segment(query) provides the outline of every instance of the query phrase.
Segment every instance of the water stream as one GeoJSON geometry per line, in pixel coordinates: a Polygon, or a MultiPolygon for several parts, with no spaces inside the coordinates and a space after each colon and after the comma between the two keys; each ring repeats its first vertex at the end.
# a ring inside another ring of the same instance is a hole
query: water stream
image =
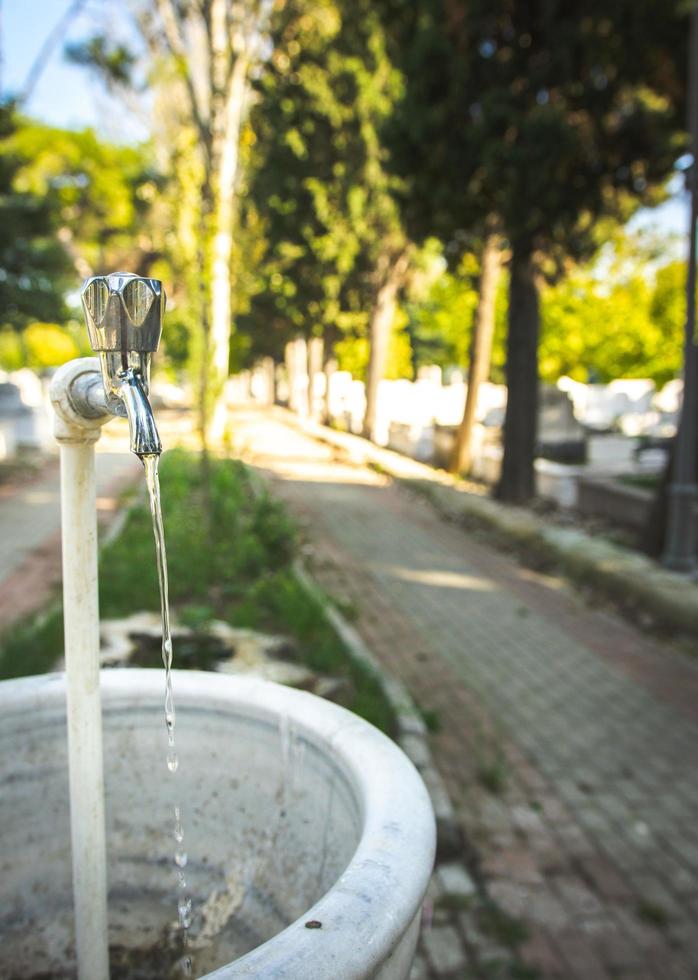
{"type": "MultiPolygon", "coordinates": [[[[142,460],[144,465],[155,543],[160,596],[162,627],[162,658],[165,671],[165,691],[164,716],[167,733],[167,749],[166,762],[169,773],[176,774],[179,764],[175,739],[176,716],[171,673],[173,654],[170,620],[167,561],[162,514],[158,467],[159,455],[143,455],[142,460]]],[[[180,962],[181,973],[186,977],[193,976],[193,962],[188,947],[188,934],[191,922],[191,904],[184,870],[188,859],[184,844],[184,831],[180,806],[177,801],[173,806],[173,835],[175,842],[174,862],[176,869],[178,892],[178,922],[183,953],[180,962]]]]}

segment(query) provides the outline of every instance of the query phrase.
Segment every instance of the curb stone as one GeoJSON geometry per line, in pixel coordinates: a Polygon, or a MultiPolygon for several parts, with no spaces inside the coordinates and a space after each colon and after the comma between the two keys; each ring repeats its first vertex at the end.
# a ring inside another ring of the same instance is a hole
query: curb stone
{"type": "Polygon", "coordinates": [[[644,555],[579,530],[553,526],[524,508],[501,503],[467,489],[462,481],[443,471],[373,444],[359,436],[337,431],[276,406],[273,411],[281,419],[316,439],[344,452],[354,464],[377,467],[391,477],[423,495],[444,518],[478,527],[509,549],[513,548],[524,563],[554,567],[575,583],[591,589],[603,597],[612,599],[628,617],[649,616],[661,627],[698,638],[698,585],[682,575],[662,568],[644,555]]]}
{"type": "MultiPolygon", "coordinates": [[[[377,679],[383,693],[394,713],[396,721],[396,740],[422,777],[430,796],[437,824],[437,862],[455,858],[463,853],[464,847],[463,835],[445,784],[434,763],[429,745],[426,726],[409,692],[400,681],[385,672],[356,629],[347,620],[313,579],[301,559],[296,559],[292,566],[293,573],[300,585],[313,600],[320,605],[328,621],[343,643],[352,659],[366,667],[377,679]]],[[[268,492],[267,483],[260,474],[247,466],[254,493],[268,492]]]]}
{"type": "MultiPolygon", "coordinates": [[[[434,763],[428,743],[427,729],[407,689],[397,680],[385,672],[358,632],[344,617],[316,584],[301,561],[296,559],[293,566],[294,575],[308,595],[322,607],[324,614],[348,651],[352,659],[366,667],[377,679],[381,688],[395,715],[396,721],[396,741],[411,761],[422,777],[430,796],[437,823],[437,863],[463,853],[463,836],[445,785],[434,763]]],[[[470,878],[463,867],[462,875],[470,878]]]]}
{"type": "MultiPolygon", "coordinates": [[[[430,796],[437,823],[437,849],[435,867],[422,908],[420,938],[409,980],[492,980],[496,976],[502,979],[525,975],[534,978],[538,974],[528,970],[519,958],[518,945],[500,945],[495,937],[481,931],[482,914],[493,907],[486,885],[477,874],[471,876],[465,858],[468,848],[445,784],[433,761],[425,723],[405,686],[384,670],[355,627],[351,625],[331,599],[314,580],[304,562],[298,558],[291,568],[298,583],[319,606],[351,657],[373,673],[395,714],[397,731],[396,740],[422,777],[430,796]],[[490,959],[496,952],[496,963],[490,959]]],[[[261,473],[248,465],[247,469],[254,493],[271,492],[268,482],[261,473]]],[[[281,420],[295,417],[279,409],[281,420]]],[[[359,461],[359,465],[371,465],[365,458],[359,461]]],[[[322,436],[307,432],[312,437],[322,441],[322,436]]]]}

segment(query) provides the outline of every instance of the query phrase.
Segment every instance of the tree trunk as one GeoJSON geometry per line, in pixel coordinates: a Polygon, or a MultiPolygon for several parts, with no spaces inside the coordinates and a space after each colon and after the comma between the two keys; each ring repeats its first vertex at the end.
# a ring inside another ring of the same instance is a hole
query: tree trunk
{"type": "Polygon", "coordinates": [[[211,172],[214,205],[212,219],[211,266],[210,358],[216,392],[216,401],[211,420],[211,438],[215,440],[221,436],[225,421],[225,407],[221,398],[223,386],[228,376],[231,328],[231,269],[235,192],[237,170],[239,137],[246,86],[247,62],[240,56],[235,63],[225,105],[218,120],[213,113],[213,142],[211,172]]]}
{"type": "Polygon", "coordinates": [[[262,361],[260,367],[264,379],[265,389],[265,407],[270,407],[274,405],[276,401],[275,364],[272,357],[265,357],[262,361]]]}
{"type": "MultiPolygon", "coordinates": [[[[671,443],[666,464],[660,478],[652,503],[646,524],[641,533],[640,540],[640,547],[645,553],[654,558],[659,559],[663,556],[667,543],[668,518],[670,491],[671,485],[674,479],[674,473],[676,446],[676,436],[671,443]]],[[[696,467],[691,482],[698,482],[698,439],[695,452],[696,467]]]]}
{"type": "Polygon", "coordinates": [[[289,409],[303,417],[307,417],[309,413],[309,397],[308,358],[307,347],[305,338],[298,337],[286,344],[285,357],[287,371],[289,392],[288,405],[289,409]]]}
{"type": "Polygon", "coordinates": [[[316,397],[316,376],[322,374],[324,357],[324,342],[322,337],[311,337],[307,343],[308,371],[308,393],[309,417],[315,421],[319,421],[322,414],[322,405],[320,399],[316,397]]]}
{"type": "Polygon", "coordinates": [[[511,503],[524,503],[534,495],[534,467],[538,406],[538,361],[539,299],[535,268],[530,252],[514,248],[512,256],[509,301],[509,321],[506,371],[508,395],[503,437],[504,447],[501,476],[495,493],[498,498],[511,503]]]}
{"type": "Polygon", "coordinates": [[[366,384],[366,406],[363,423],[362,434],[365,438],[373,440],[375,436],[378,385],[384,374],[392,325],[397,307],[397,295],[405,279],[409,263],[409,254],[405,251],[393,259],[384,261],[387,271],[377,292],[370,319],[370,350],[366,384]]]}
{"type": "Polygon", "coordinates": [[[502,264],[501,238],[493,231],[485,235],[483,244],[478,303],[474,321],[465,405],[449,467],[450,471],[456,473],[467,473],[471,465],[471,444],[480,384],[488,379],[491,359],[492,344],[495,325],[495,306],[497,287],[502,264]]]}
{"type": "Polygon", "coordinates": [[[325,379],[324,395],[322,421],[324,425],[330,425],[332,421],[330,397],[331,393],[331,380],[333,375],[337,370],[338,365],[337,360],[333,354],[332,346],[326,342],[325,347],[325,358],[323,367],[325,379]]]}
{"type": "Polygon", "coordinates": [[[666,463],[657,487],[648,516],[647,522],[641,533],[640,546],[645,553],[654,558],[660,559],[664,551],[667,527],[669,494],[673,474],[675,450],[675,438],[671,444],[666,463]]]}

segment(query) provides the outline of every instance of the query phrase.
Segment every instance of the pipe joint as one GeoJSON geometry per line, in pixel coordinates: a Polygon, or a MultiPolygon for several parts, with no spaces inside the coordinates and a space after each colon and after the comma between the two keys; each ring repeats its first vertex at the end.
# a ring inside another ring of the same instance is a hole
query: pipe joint
{"type": "Polygon", "coordinates": [[[50,387],[50,399],[55,412],[54,421],[54,436],[59,443],[95,443],[99,438],[102,426],[114,416],[107,406],[99,359],[95,357],[75,359],[61,366],[54,375],[50,387]]]}

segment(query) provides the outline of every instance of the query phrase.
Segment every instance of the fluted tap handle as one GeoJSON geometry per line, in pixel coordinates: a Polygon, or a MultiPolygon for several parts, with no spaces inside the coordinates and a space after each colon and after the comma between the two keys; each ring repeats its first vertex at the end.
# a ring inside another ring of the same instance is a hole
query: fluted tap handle
{"type": "Polygon", "coordinates": [[[81,296],[91,346],[95,352],[152,352],[157,350],[162,330],[162,322],[165,305],[165,293],[159,280],[139,277],[131,273],[118,272],[104,276],[95,276],[85,281],[81,296]]]}

